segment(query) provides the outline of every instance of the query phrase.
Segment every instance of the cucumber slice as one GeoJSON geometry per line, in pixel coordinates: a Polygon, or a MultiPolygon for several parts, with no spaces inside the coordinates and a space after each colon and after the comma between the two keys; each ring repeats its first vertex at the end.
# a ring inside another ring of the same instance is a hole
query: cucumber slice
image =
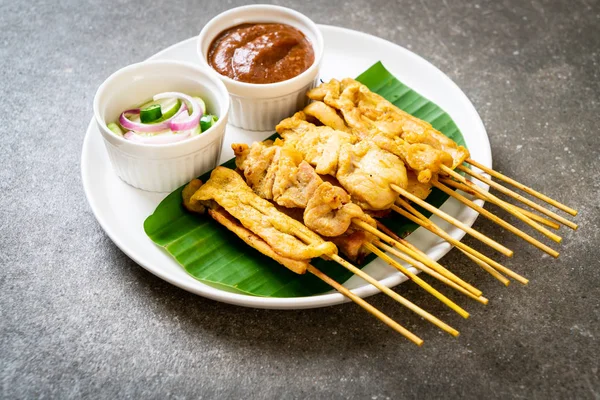
{"type": "Polygon", "coordinates": [[[199,104],[203,114],[206,114],[206,105],[202,98],[194,96],[191,97],[196,100],[199,104]]]}
{"type": "Polygon", "coordinates": [[[217,115],[212,115],[208,114],[201,117],[200,122],[200,127],[202,132],[206,131],[207,130],[215,124],[218,119],[217,115]]]}
{"type": "Polygon", "coordinates": [[[116,123],[112,122],[112,123],[107,124],[108,129],[112,130],[111,131],[117,135],[122,137],[124,133],[121,129],[116,123]]]}
{"type": "MultiPolygon", "coordinates": [[[[174,98],[168,98],[155,101],[150,101],[143,104],[139,108],[143,110],[154,106],[159,105],[161,110],[162,116],[155,120],[149,123],[159,123],[171,117],[180,109],[181,105],[181,100],[174,98]]],[[[134,122],[141,122],[139,115],[133,115],[128,118],[134,122]]]]}
{"type": "Polygon", "coordinates": [[[157,122],[161,122],[163,120],[170,118],[180,109],[181,105],[181,100],[177,99],[175,103],[169,108],[165,110],[165,106],[163,104],[161,107],[163,111],[161,121],[157,121],[157,122]]]}
{"type": "Polygon", "coordinates": [[[142,123],[149,123],[154,122],[161,118],[163,115],[161,110],[161,106],[159,104],[155,104],[148,107],[144,108],[140,110],[140,119],[142,123]]]}
{"type": "Polygon", "coordinates": [[[202,132],[200,125],[200,124],[196,126],[193,130],[192,134],[193,136],[198,135],[200,135],[202,132]]]}

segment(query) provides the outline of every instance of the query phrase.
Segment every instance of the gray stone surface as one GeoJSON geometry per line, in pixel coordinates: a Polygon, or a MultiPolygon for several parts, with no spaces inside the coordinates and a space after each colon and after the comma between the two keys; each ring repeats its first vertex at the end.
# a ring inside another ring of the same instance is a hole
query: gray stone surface
{"type": "Polygon", "coordinates": [[[322,309],[286,312],[248,309],[221,304],[189,294],[151,275],[127,258],[106,236],[86,203],[80,179],[80,153],[96,87],[115,69],[144,59],[167,46],[197,34],[204,23],[216,13],[242,3],[238,1],[88,1],[35,1],[29,2],[0,1],[0,59],[2,103],[0,153],[0,398],[350,398],[373,399],[404,398],[600,398],[599,366],[600,304],[598,174],[600,143],[597,123],[600,103],[600,4],[595,0],[566,1],[518,0],[465,2],[425,0],[415,1],[277,2],[301,10],[316,21],[360,30],[391,40],[420,54],[449,75],[467,94],[481,114],[490,135],[496,168],[580,210],[578,233],[562,228],[561,258],[553,260],[482,218],[475,226],[515,250],[516,256],[503,262],[531,279],[528,288],[515,284],[505,288],[453,251],[442,260],[467,280],[475,282],[492,299],[487,308],[450,294],[473,313],[466,322],[409,283],[395,289],[461,330],[461,337],[454,340],[379,294],[370,300],[427,341],[418,349],[352,304],[322,309]]]}

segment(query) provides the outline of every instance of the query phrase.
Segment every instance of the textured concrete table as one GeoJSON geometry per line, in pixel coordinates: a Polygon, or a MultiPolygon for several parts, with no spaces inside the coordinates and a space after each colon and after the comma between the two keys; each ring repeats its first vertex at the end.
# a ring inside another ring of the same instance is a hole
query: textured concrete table
{"type": "Polygon", "coordinates": [[[343,26],[377,35],[415,51],[447,73],[467,94],[481,114],[491,138],[495,167],[580,210],[578,233],[562,228],[561,258],[553,260],[482,218],[475,226],[515,250],[516,257],[504,260],[507,266],[525,274],[532,282],[527,288],[514,283],[506,289],[453,250],[442,260],[467,280],[475,282],[491,300],[487,308],[454,296],[473,313],[466,322],[409,283],[395,289],[461,330],[461,336],[454,340],[379,294],[369,300],[427,340],[422,348],[417,348],[352,304],[322,309],[286,312],[248,309],[217,303],[185,292],[151,275],[126,257],[106,236],[87,205],[80,180],[80,153],[96,87],[115,69],[144,59],[167,46],[197,34],[204,23],[215,14],[242,2],[155,1],[142,5],[132,0],[96,2],[88,1],[0,2],[0,58],[2,103],[0,153],[0,397],[5,398],[356,398],[367,399],[410,398],[599,398],[600,310],[599,192],[600,6],[597,0],[455,2],[451,0],[313,2],[284,0],[278,4],[294,7],[320,23],[343,26]]]}

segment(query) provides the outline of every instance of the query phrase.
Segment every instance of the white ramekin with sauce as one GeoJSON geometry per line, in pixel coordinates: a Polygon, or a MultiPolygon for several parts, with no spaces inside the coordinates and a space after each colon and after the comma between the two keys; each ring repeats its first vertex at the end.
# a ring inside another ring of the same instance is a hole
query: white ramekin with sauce
{"type": "Polygon", "coordinates": [[[317,84],[324,48],[323,37],[317,25],[307,17],[296,11],[283,7],[268,5],[250,5],[232,9],[218,15],[206,24],[200,33],[197,42],[197,50],[202,67],[212,69],[225,85],[231,97],[231,111],[229,121],[232,125],[249,130],[264,131],[273,130],[280,121],[301,109],[308,103],[306,92],[317,84]],[[300,31],[312,46],[314,54],[314,61],[308,68],[298,75],[286,80],[272,83],[250,83],[237,80],[217,72],[212,68],[209,59],[209,51],[214,40],[227,30],[245,24],[259,24],[272,23],[288,25],[300,31]]]}
{"type": "Polygon", "coordinates": [[[170,192],[216,166],[219,159],[229,112],[229,95],[223,83],[213,73],[190,63],[170,61],[147,61],[125,67],[111,75],[98,89],[93,104],[95,120],[102,135],[113,168],[118,176],[127,183],[139,189],[156,192],[170,192]],[[206,104],[207,110],[218,117],[217,122],[204,132],[173,143],[161,144],[140,143],[126,138],[111,131],[108,126],[112,122],[118,121],[121,114],[126,110],[131,109],[152,99],[154,95],[166,92],[178,92],[202,98],[206,104]]]}

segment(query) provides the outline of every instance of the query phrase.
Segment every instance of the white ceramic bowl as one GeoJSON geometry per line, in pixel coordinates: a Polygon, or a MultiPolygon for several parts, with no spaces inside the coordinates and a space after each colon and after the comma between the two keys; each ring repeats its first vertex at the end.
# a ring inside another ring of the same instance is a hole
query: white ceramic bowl
{"type": "Polygon", "coordinates": [[[148,61],[125,67],[111,75],[99,88],[95,96],[93,105],[95,120],[103,137],[113,169],[122,180],[139,189],[156,192],[168,192],[173,190],[216,166],[219,159],[229,113],[229,95],[223,83],[215,77],[214,71],[208,71],[190,63],[171,61],[148,61]],[[116,135],[108,129],[107,124],[118,120],[120,113],[152,98],[155,94],[174,91],[201,97],[207,105],[207,112],[218,115],[218,121],[207,131],[199,135],[180,142],[158,145],[133,142],[116,135]]]}
{"type": "Polygon", "coordinates": [[[208,65],[207,56],[211,43],[223,31],[241,24],[252,23],[280,23],[290,25],[301,31],[312,44],[315,56],[314,62],[306,71],[295,77],[285,81],[266,84],[255,84],[236,81],[226,76],[215,73],[225,85],[231,96],[231,107],[230,124],[244,129],[262,131],[273,130],[279,122],[305,106],[308,101],[305,93],[316,85],[322,60],[324,47],[322,34],[314,22],[299,12],[283,7],[268,5],[250,5],[232,9],[218,15],[206,24],[200,33],[197,42],[197,49],[202,67],[212,68],[208,65]]]}

